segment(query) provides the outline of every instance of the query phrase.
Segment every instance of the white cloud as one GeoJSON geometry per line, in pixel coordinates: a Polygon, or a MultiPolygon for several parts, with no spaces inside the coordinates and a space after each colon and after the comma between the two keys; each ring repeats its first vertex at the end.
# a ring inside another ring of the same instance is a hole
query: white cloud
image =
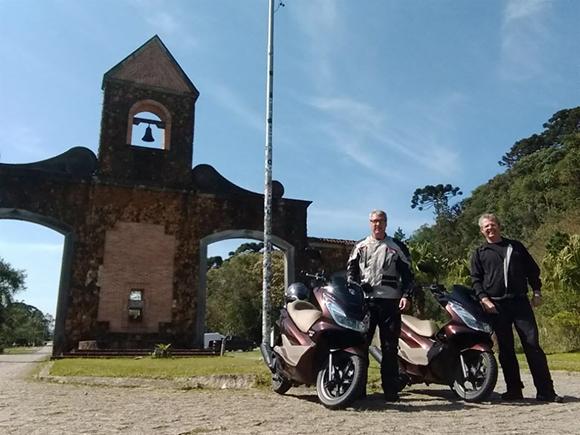
{"type": "Polygon", "coordinates": [[[542,12],[549,0],[509,0],[506,5],[504,15],[504,19],[505,23],[508,23],[522,19],[533,17],[542,12]]]}
{"type": "Polygon", "coordinates": [[[402,181],[408,180],[409,176],[407,167],[418,164],[426,171],[449,176],[455,174],[459,169],[458,154],[446,140],[450,133],[454,113],[462,106],[465,100],[460,94],[452,93],[447,96],[441,97],[434,103],[407,107],[409,121],[389,116],[384,110],[350,98],[314,98],[309,101],[310,106],[321,112],[316,118],[320,123],[319,127],[331,139],[331,143],[351,159],[372,172],[387,179],[402,181]]]}
{"type": "Polygon", "coordinates": [[[53,156],[48,154],[50,151],[43,142],[39,133],[35,130],[27,126],[16,124],[9,125],[4,128],[2,135],[0,135],[0,162],[7,163],[29,163],[41,160],[53,156]]]}
{"type": "MultiPolygon", "coordinates": [[[[374,198],[371,196],[363,198],[356,207],[349,203],[348,208],[317,207],[314,203],[308,210],[309,227],[309,234],[314,237],[338,237],[337,234],[341,234],[341,238],[359,239],[367,235],[368,231],[367,220],[368,213],[379,204],[390,204],[390,202],[384,198],[374,198]]],[[[387,209],[388,219],[389,222],[387,232],[392,235],[399,226],[408,236],[413,231],[430,220],[430,216],[419,216],[415,218],[410,218],[406,215],[403,217],[394,210],[387,209]]]]}
{"type": "Polygon", "coordinates": [[[316,85],[319,89],[333,89],[335,81],[335,76],[333,68],[333,56],[340,54],[338,50],[339,44],[336,42],[343,38],[344,34],[342,20],[337,4],[334,0],[320,0],[314,1],[301,2],[299,7],[287,8],[295,14],[297,26],[308,40],[305,46],[309,56],[306,67],[316,85]]]}
{"type": "Polygon", "coordinates": [[[501,42],[501,56],[499,68],[500,77],[506,80],[515,81],[523,81],[547,73],[547,47],[550,41],[549,12],[552,2],[548,0],[511,0],[506,3],[503,15],[501,42]]]}
{"type": "Polygon", "coordinates": [[[188,26],[184,23],[184,19],[188,15],[179,12],[177,3],[168,3],[163,0],[130,0],[130,3],[143,18],[146,23],[151,27],[154,32],[163,36],[178,37],[177,40],[187,48],[196,48],[201,45],[197,36],[192,33],[188,30],[188,26]],[[173,6],[170,11],[169,6],[173,6]]]}
{"type": "Polygon", "coordinates": [[[227,86],[213,82],[214,83],[207,83],[204,93],[215,100],[222,107],[234,115],[243,123],[255,130],[263,132],[265,128],[265,120],[263,114],[250,106],[250,104],[242,98],[240,94],[235,93],[232,89],[227,86]]]}
{"type": "Polygon", "coordinates": [[[0,241],[0,251],[5,252],[9,252],[13,255],[26,254],[57,253],[62,252],[63,247],[63,243],[45,243],[23,242],[8,242],[0,241]]]}
{"type": "Polygon", "coordinates": [[[150,13],[145,16],[146,22],[153,27],[154,27],[160,32],[168,34],[171,34],[177,31],[180,27],[175,17],[166,11],[158,11],[160,12],[150,13]]]}

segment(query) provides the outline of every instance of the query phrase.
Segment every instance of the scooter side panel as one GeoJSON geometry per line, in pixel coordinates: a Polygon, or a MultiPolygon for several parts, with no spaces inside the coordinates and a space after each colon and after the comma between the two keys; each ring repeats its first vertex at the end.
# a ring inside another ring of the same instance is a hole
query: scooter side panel
{"type": "MultiPolygon", "coordinates": [[[[313,385],[316,381],[318,362],[316,347],[309,347],[306,351],[302,352],[300,358],[297,360],[295,365],[279,356],[278,363],[283,375],[297,384],[313,385]]],[[[287,349],[287,352],[292,352],[292,349],[287,349]]]]}
{"type": "Polygon", "coordinates": [[[412,351],[421,351],[425,353],[425,358],[430,362],[427,364],[419,364],[407,355],[403,356],[399,350],[399,362],[401,366],[410,378],[412,383],[439,383],[437,374],[433,372],[432,361],[440,352],[440,346],[437,342],[430,338],[422,336],[416,333],[402,322],[400,340],[412,351]]]}

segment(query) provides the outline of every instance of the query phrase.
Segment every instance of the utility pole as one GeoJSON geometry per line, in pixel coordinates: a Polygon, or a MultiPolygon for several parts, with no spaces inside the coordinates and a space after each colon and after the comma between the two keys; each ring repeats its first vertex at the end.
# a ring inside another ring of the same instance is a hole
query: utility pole
{"type": "Polygon", "coordinates": [[[273,105],[273,63],[274,7],[274,0],[269,0],[267,59],[266,113],[266,133],[265,156],[264,211],[264,236],[263,271],[262,296],[262,344],[268,343],[270,331],[270,293],[272,266],[271,268],[272,246],[271,236],[272,232],[272,127],[273,105]]]}

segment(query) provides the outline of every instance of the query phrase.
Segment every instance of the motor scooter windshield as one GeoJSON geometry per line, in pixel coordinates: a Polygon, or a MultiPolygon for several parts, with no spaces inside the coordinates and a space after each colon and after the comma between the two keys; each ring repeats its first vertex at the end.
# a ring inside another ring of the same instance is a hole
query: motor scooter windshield
{"type": "Polygon", "coordinates": [[[459,285],[454,285],[448,296],[449,301],[457,302],[460,305],[475,318],[486,323],[491,323],[489,315],[484,310],[470,288],[459,285]]]}
{"type": "Polygon", "coordinates": [[[362,289],[357,284],[347,283],[346,279],[339,277],[331,279],[328,285],[324,286],[325,296],[328,300],[333,302],[340,306],[341,308],[348,317],[361,321],[364,319],[366,313],[364,309],[364,295],[362,289]]]}

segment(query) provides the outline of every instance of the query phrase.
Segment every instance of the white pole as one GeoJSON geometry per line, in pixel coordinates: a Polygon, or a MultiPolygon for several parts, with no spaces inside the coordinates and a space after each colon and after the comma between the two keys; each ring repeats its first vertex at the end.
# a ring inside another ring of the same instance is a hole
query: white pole
{"type": "Polygon", "coordinates": [[[268,343],[270,331],[270,297],[271,275],[271,262],[272,244],[271,240],[272,226],[272,126],[273,100],[273,44],[274,24],[273,20],[274,10],[274,0],[269,0],[268,42],[267,51],[267,61],[266,112],[266,133],[265,156],[265,174],[264,197],[264,243],[263,266],[262,303],[262,343],[268,343]]]}

